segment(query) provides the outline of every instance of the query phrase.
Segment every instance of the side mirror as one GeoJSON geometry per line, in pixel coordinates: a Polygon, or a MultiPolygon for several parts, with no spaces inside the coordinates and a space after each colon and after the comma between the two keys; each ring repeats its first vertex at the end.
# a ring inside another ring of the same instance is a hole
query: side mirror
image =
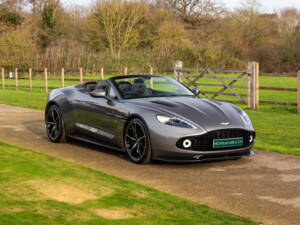
{"type": "Polygon", "coordinates": [[[200,89],[196,87],[195,86],[192,90],[193,93],[198,96],[200,93],[200,89]]]}
{"type": "Polygon", "coordinates": [[[106,96],[106,91],[102,89],[97,89],[95,90],[90,92],[90,94],[92,97],[99,98],[105,98],[106,96]]]}

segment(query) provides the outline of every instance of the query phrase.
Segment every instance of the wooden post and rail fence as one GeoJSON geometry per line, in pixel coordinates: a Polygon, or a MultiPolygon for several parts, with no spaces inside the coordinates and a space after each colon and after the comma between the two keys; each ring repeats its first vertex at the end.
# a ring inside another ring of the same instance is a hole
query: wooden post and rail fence
{"type": "MultiPolygon", "coordinates": [[[[215,99],[220,96],[226,96],[228,99],[221,99],[221,100],[239,104],[244,104],[251,109],[259,109],[259,104],[268,104],[292,106],[296,106],[299,114],[300,114],[300,70],[297,75],[285,75],[259,74],[259,63],[255,62],[249,62],[247,68],[244,70],[229,70],[205,68],[184,68],[181,61],[177,61],[174,66],[174,78],[183,83],[189,87],[199,87],[201,95],[206,98],[215,99]],[[290,77],[297,77],[297,88],[268,87],[260,86],[259,83],[259,77],[263,76],[290,77]],[[297,102],[294,103],[288,102],[268,101],[259,99],[259,90],[293,92],[297,92],[297,102]],[[214,82],[206,82],[209,80],[214,80],[214,82]],[[204,86],[209,89],[210,90],[205,90],[204,86]],[[242,90],[242,93],[238,90],[242,90]]],[[[61,69],[60,75],[60,79],[55,79],[50,76],[47,67],[42,71],[35,70],[30,69],[26,71],[21,71],[28,73],[28,78],[20,78],[20,71],[15,67],[14,75],[15,85],[11,85],[6,84],[5,69],[1,67],[1,74],[2,90],[6,87],[13,87],[17,90],[20,88],[29,88],[31,92],[35,88],[43,88],[47,93],[49,89],[59,88],[49,86],[47,81],[61,81],[61,87],[65,87],[65,81],[78,81],[82,83],[90,80],[84,79],[84,72],[89,72],[93,73],[93,71],[85,71],[81,68],[74,72],[77,72],[79,77],[76,79],[66,79],[65,74],[70,70],[61,69]],[[33,86],[33,80],[44,80],[44,86],[33,86]],[[20,79],[29,81],[29,86],[19,85],[19,84],[20,79]],[[44,78],[34,78],[33,73],[35,72],[40,74],[44,73],[44,78]]],[[[134,73],[133,71],[129,71],[126,66],[123,71],[108,71],[106,72],[119,73],[126,75],[134,73]]],[[[104,69],[105,68],[101,67],[99,77],[101,80],[105,80],[104,69]]],[[[153,68],[150,66],[148,71],[141,71],[138,73],[153,74],[153,68]]],[[[153,87],[153,80],[150,80],[150,87],[153,87]]],[[[172,71],[163,71],[169,73],[172,71]]]]}
{"type": "MultiPolygon", "coordinates": [[[[67,71],[63,68],[61,69],[60,74],[60,79],[54,78],[53,77],[49,78],[50,77],[48,69],[46,67],[43,71],[30,69],[20,71],[23,72],[28,73],[28,78],[20,78],[19,74],[20,70],[19,71],[17,67],[14,71],[14,78],[9,78],[9,80],[15,80],[15,85],[10,84],[6,84],[5,69],[1,67],[1,77],[2,89],[5,89],[5,87],[15,87],[17,91],[19,87],[20,88],[29,88],[31,92],[34,88],[37,89],[45,89],[45,93],[46,92],[50,89],[60,88],[58,87],[51,87],[48,85],[48,81],[60,81],[61,83],[61,87],[65,87],[65,81],[78,81],[82,83],[86,81],[92,81],[89,79],[84,79],[84,71],[82,67],[80,67],[78,71],[74,70],[71,71],[79,74],[77,75],[71,75],[73,76],[69,79],[64,77],[67,71]],[[37,81],[38,80],[43,80],[44,82],[44,86],[33,86],[33,81],[37,81]],[[28,86],[20,85],[19,84],[20,79],[21,80],[28,80],[29,82],[28,86]],[[33,79],[33,73],[36,72],[40,74],[43,74],[43,78],[40,77],[33,79]],[[73,79],[74,76],[78,76],[78,79],[74,78],[73,79]]],[[[116,70],[107,71],[107,72],[114,73],[119,73],[123,75],[128,75],[129,73],[134,73],[133,71],[128,71],[128,67],[125,67],[124,70],[120,71],[116,70]]],[[[99,76],[100,80],[104,80],[105,78],[104,69],[105,68],[101,67],[99,76]]],[[[139,71],[145,74],[153,74],[153,68],[150,66],[148,71],[139,71]]],[[[94,73],[96,71],[88,71],[86,72],[94,73]]],[[[171,72],[173,71],[169,71],[167,72],[171,72]]]]}
{"type": "Polygon", "coordinates": [[[260,104],[282,105],[289,106],[297,106],[297,111],[300,115],[300,70],[297,75],[260,74],[259,69],[259,63],[255,62],[249,62],[247,68],[244,70],[227,70],[221,69],[199,68],[183,68],[181,60],[174,64],[174,78],[182,82],[189,87],[200,87],[200,94],[206,98],[216,99],[219,96],[231,96],[231,99],[221,99],[221,100],[239,104],[245,104],[248,108],[258,110],[260,104]],[[297,77],[297,88],[267,87],[259,85],[259,77],[263,76],[284,77],[297,77]],[[297,102],[288,102],[272,101],[260,100],[259,90],[277,91],[282,92],[297,92],[297,102]],[[206,91],[204,87],[212,88],[216,89],[221,88],[217,91],[206,91]],[[243,89],[248,90],[246,94],[235,91],[238,89],[243,89]],[[214,79],[216,82],[207,82],[208,79],[214,79]],[[242,81],[245,85],[240,85],[242,81]],[[239,81],[239,85],[235,84],[239,81]],[[232,98],[238,99],[234,101],[232,98]]]}

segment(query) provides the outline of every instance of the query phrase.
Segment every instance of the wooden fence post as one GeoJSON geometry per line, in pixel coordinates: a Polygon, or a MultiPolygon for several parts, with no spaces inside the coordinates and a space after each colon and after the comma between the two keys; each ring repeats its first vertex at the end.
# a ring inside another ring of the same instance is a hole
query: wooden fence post
{"type": "Polygon", "coordinates": [[[247,104],[248,108],[253,109],[258,109],[259,107],[259,63],[255,62],[249,62],[248,65],[247,71],[249,74],[247,84],[247,104]]]}
{"type": "Polygon", "coordinates": [[[104,80],[104,69],[105,68],[101,67],[100,74],[100,79],[103,80],[104,80]]]}
{"type": "Polygon", "coordinates": [[[46,67],[45,70],[45,75],[44,73],[45,77],[45,90],[47,94],[48,92],[48,72],[46,67]]]}
{"type": "MultiPolygon", "coordinates": [[[[149,74],[152,75],[153,75],[153,69],[151,65],[149,69],[149,74]]],[[[154,79],[150,78],[150,88],[153,88],[153,80],[154,79]]]]}
{"type": "Polygon", "coordinates": [[[180,70],[182,71],[183,65],[182,61],[176,61],[174,65],[174,77],[176,80],[181,82],[182,81],[181,76],[181,72],[177,72],[180,70]]]}
{"type": "Polygon", "coordinates": [[[255,70],[255,84],[254,88],[255,96],[255,109],[258,110],[259,108],[259,64],[258,62],[254,62],[255,70]]]}
{"type": "Polygon", "coordinates": [[[16,90],[18,90],[18,70],[16,67],[15,72],[15,82],[16,90]]]}
{"type": "Polygon", "coordinates": [[[83,83],[83,70],[81,66],[80,69],[80,83],[83,83]]]}
{"type": "Polygon", "coordinates": [[[6,88],[5,87],[5,70],[6,69],[2,68],[2,74],[1,72],[2,76],[2,89],[6,88]]]}
{"type": "Polygon", "coordinates": [[[247,108],[251,109],[253,108],[252,105],[252,93],[251,89],[252,85],[252,64],[250,63],[248,63],[247,71],[248,75],[247,80],[247,108]]]}
{"type": "Polygon", "coordinates": [[[128,68],[126,66],[124,69],[124,75],[128,75],[128,68]]]}
{"type": "Polygon", "coordinates": [[[64,68],[62,68],[61,71],[61,84],[63,88],[65,85],[65,77],[64,79],[65,75],[64,68]]]}
{"type": "Polygon", "coordinates": [[[152,75],[153,75],[153,67],[151,65],[149,69],[149,74],[152,75]]]}
{"type": "Polygon", "coordinates": [[[298,95],[297,100],[297,111],[299,115],[300,113],[300,70],[297,74],[297,85],[298,83],[297,88],[297,97],[298,95]]]}
{"type": "Polygon", "coordinates": [[[29,86],[31,93],[32,91],[32,70],[30,67],[29,72],[29,86]]]}

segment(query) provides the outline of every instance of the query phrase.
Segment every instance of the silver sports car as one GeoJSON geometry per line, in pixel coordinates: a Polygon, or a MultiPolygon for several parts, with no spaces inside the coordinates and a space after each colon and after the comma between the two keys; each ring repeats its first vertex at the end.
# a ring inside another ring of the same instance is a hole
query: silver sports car
{"type": "Polygon", "coordinates": [[[247,114],[240,108],[232,104],[198,97],[199,89],[195,88],[191,90],[182,84],[169,77],[163,76],[141,75],[115,77],[105,80],[90,82],[53,90],[49,95],[45,113],[46,128],[49,139],[53,142],[61,142],[73,138],[125,152],[134,163],[149,163],[151,159],[175,162],[195,162],[220,159],[230,159],[253,155],[251,150],[255,141],[255,131],[247,114]]]}

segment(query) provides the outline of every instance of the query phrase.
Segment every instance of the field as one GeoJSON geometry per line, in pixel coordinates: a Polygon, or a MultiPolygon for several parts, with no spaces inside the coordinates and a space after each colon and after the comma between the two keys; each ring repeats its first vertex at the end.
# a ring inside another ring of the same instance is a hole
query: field
{"type": "MultiPolygon", "coordinates": [[[[300,141],[299,137],[300,131],[300,115],[296,115],[296,107],[277,106],[265,105],[260,104],[260,109],[256,111],[246,109],[246,105],[240,105],[249,115],[257,132],[257,136],[255,148],[258,149],[270,151],[274,151],[282,153],[300,155],[300,141]]],[[[18,106],[44,110],[47,97],[47,95],[43,89],[34,89],[31,94],[29,90],[20,88],[16,92],[14,88],[7,88],[4,90],[0,89],[0,103],[8,104],[18,106]]],[[[286,92],[270,91],[260,90],[260,99],[264,100],[286,102],[296,103],[296,92],[286,92]]],[[[296,88],[296,78],[274,77],[260,77],[260,86],[273,87],[296,88]]],[[[210,91],[215,91],[221,89],[218,87],[202,87],[201,90],[210,91]]],[[[32,86],[43,86],[44,82],[40,76],[40,80],[34,81],[32,86]]],[[[49,81],[49,86],[60,87],[60,81],[49,81]]],[[[222,96],[217,99],[238,100],[237,98],[229,96],[222,96]]],[[[209,79],[202,79],[200,83],[215,83],[216,81],[209,79]]],[[[28,86],[28,80],[20,80],[19,85],[28,86]]],[[[65,81],[66,85],[76,84],[80,83],[77,81],[65,81]]],[[[98,76],[89,76],[84,79],[98,80],[98,76]]],[[[245,82],[240,81],[235,84],[237,86],[246,86],[245,82]]],[[[6,84],[13,85],[15,81],[13,80],[6,80],[6,84]]],[[[246,90],[240,89],[237,93],[245,94],[246,90]]],[[[79,77],[66,77],[66,78],[73,79],[79,77]]]]}
{"type": "Polygon", "coordinates": [[[67,225],[76,224],[143,224],[147,225],[154,224],[179,224],[183,225],[202,224],[230,224],[234,225],[243,224],[258,224],[253,221],[218,211],[148,187],[81,166],[23,148],[10,145],[0,142],[0,225],[15,224],[22,225],[35,223],[36,224],[63,224],[67,225]]]}

